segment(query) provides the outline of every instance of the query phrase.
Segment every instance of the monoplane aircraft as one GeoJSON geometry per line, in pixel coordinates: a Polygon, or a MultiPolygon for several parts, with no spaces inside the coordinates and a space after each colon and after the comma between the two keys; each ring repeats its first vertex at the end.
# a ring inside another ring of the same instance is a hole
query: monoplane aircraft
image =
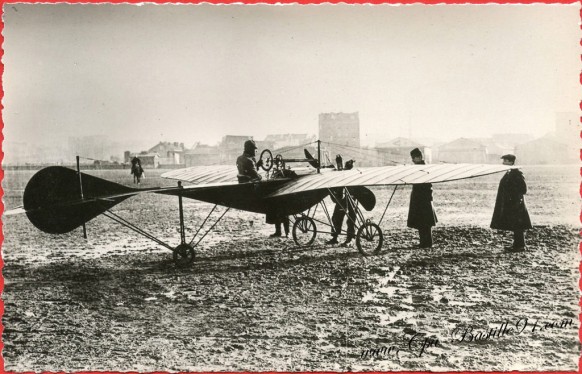
{"type": "Polygon", "coordinates": [[[384,239],[380,225],[386,210],[377,224],[365,218],[359,206],[369,211],[375,207],[375,196],[366,186],[395,186],[387,208],[397,188],[403,185],[445,182],[470,178],[506,171],[515,167],[500,165],[458,164],[402,165],[361,168],[339,171],[329,165],[325,167],[321,166],[320,152],[316,159],[305,150],[305,159],[286,159],[279,155],[274,156],[268,149],[261,153],[262,167],[266,174],[261,182],[238,183],[236,166],[198,166],[166,172],[161,177],[178,180],[177,187],[164,187],[135,189],[80,172],[77,158],[77,170],[59,166],[47,167],[37,172],[27,184],[23,197],[23,209],[32,224],[39,229],[49,234],[64,234],[82,226],[85,235],[85,223],[102,214],[148,238],[173,252],[173,259],[178,266],[187,266],[195,260],[195,249],[207,233],[212,230],[230,208],[262,214],[270,213],[294,218],[292,234],[297,245],[312,245],[318,232],[317,224],[333,227],[324,199],[337,189],[343,190],[345,197],[344,203],[349,205],[355,210],[356,246],[363,256],[378,253],[382,247],[384,239]],[[176,246],[168,244],[113,212],[112,207],[133,196],[145,193],[178,196],[180,244],[176,246]],[[216,204],[191,240],[186,240],[185,226],[182,201],[183,197],[216,204]],[[194,240],[218,204],[228,208],[194,245],[194,240]],[[315,211],[320,205],[329,221],[325,222],[315,219],[315,211]],[[294,168],[292,173],[284,172],[292,162],[306,164],[302,167],[294,168]]]}

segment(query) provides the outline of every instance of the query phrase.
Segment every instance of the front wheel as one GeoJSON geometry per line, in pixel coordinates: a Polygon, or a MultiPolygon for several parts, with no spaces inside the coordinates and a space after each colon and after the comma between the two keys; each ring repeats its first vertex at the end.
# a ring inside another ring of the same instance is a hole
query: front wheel
{"type": "Polygon", "coordinates": [[[377,224],[371,222],[367,222],[360,227],[357,233],[356,238],[356,245],[359,251],[362,255],[367,256],[378,253],[382,247],[383,241],[383,234],[380,228],[377,224]]]}
{"type": "Polygon", "coordinates": [[[306,216],[302,216],[295,221],[292,232],[295,243],[300,246],[305,246],[313,244],[316,236],[316,225],[313,219],[306,216]]]}
{"type": "Polygon", "coordinates": [[[179,267],[185,267],[193,263],[195,256],[194,248],[188,244],[184,243],[177,246],[173,251],[173,257],[175,264],[179,267]]]}

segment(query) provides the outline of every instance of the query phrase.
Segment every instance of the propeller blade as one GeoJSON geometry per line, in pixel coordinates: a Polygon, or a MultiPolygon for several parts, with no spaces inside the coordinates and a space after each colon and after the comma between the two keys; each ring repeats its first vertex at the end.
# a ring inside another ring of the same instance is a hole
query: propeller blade
{"type": "Polygon", "coordinates": [[[356,200],[360,202],[360,203],[367,211],[371,211],[375,207],[376,199],[374,193],[369,189],[365,187],[361,186],[356,186],[354,187],[348,187],[349,192],[353,195],[356,200]]]}

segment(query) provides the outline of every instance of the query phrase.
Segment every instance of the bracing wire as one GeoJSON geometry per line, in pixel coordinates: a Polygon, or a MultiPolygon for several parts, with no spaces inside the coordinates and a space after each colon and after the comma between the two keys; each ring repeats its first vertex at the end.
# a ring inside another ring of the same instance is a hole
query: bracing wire
{"type": "Polygon", "coordinates": [[[312,142],[296,146],[292,147],[284,147],[278,148],[273,150],[273,153],[281,153],[281,154],[289,152],[297,149],[304,148],[307,146],[312,145],[316,143],[316,141],[314,142],[312,142]]]}
{"type": "Polygon", "coordinates": [[[205,233],[197,242],[194,246],[195,247],[197,247],[199,244],[205,237],[221,220],[224,216],[224,215],[232,208],[228,207],[217,220],[205,233]]]}
{"type": "Polygon", "coordinates": [[[116,214],[108,210],[102,214],[103,215],[124,226],[151,240],[164,247],[173,251],[174,250],[171,246],[157,238],[151,234],[140,228],[116,214]]]}
{"type": "Polygon", "coordinates": [[[368,157],[372,156],[373,157],[380,161],[386,161],[395,164],[401,164],[403,163],[392,160],[385,160],[380,158],[377,154],[379,153],[386,154],[391,154],[388,152],[377,149],[369,149],[358,147],[328,142],[322,142],[322,144],[327,144],[342,148],[347,151],[354,152],[359,156],[368,157]]]}

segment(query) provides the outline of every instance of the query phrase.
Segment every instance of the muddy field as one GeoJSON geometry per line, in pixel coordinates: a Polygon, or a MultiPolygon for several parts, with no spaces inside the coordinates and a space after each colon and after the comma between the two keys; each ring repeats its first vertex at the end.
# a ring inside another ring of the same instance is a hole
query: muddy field
{"type": "MultiPolygon", "coordinates": [[[[503,253],[503,246],[509,244],[510,236],[488,229],[500,175],[433,186],[439,224],[434,230],[435,247],[429,250],[415,249],[417,233],[405,227],[410,188],[398,189],[381,225],[387,239],[381,254],[364,259],[355,248],[324,246],[329,235],[319,235],[313,247],[297,248],[291,239],[267,239],[272,230],[260,215],[231,211],[201,243],[194,266],[185,270],[174,267],[170,252],[101,216],[87,224],[89,239],[83,240],[80,229],[62,236],[45,235],[30,225],[24,215],[4,216],[3,256],[5,267],[3,354],[7,371],[326,371],[396,370],[471,371],[575,371],[578,366],[578,262],[579,170],[574,167],[534,167],[524,169],[530,191],[526,199],[535,229],[527,233],[528,253],[503,253]]],[[[170,244],[179,244],[177,198],[144,194],[122,203],[113,210],[170,244]]],[[[4,177],[5,204],[8,209],[21,204],[22,191],[32,171],[8,171],[4,177]]],[[[212,206],[194,201],[185,201],[188,236],[192,236],[212,206]]],[[[378,222],[392,189],[375,189],[379,204],[368,216],[378,222]]],[[[129,170],[88,172],[130,185],[129,170]]],[[[175,184],[158,178],[158,171],[148,171],[144,186],[175,184]]],[[[225,210],[218,207],[214,219],[225,210]]]]}

